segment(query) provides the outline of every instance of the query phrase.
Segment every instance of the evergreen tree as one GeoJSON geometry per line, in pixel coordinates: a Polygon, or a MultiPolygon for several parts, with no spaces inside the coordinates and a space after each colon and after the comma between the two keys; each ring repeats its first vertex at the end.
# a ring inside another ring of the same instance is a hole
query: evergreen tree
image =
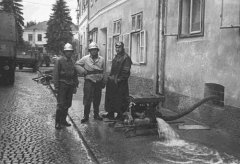
{"type": "Polygon", "coordinates": [[[22,37],[23,33],[24,19],[22,15],[23,15],[22,9],[23,5],[21,4],[22,0],[2,0],[2,2],[0,2],[0,5],[3,6],[3,10],[10,13],[13,13],[16,21],[16,25],[18,36],[18,43],[21,44],[23,43],[23,39],[22,37]]]}
{"type": "Polygon", "coordinates": [[[55,2],[57,3],[53,5],[53,13],[51,14],[47,24],[48,26],[46,36],[47,40],[47,44],[46,46],[47,50],[57,53],[60,53],[63,49],[64,44],[73,42],[72,41],[72,36],[71,29],[72,19],[70,16],[70,11],[66,5],[66,2],[63,0],[58,0],[55,2]]]}

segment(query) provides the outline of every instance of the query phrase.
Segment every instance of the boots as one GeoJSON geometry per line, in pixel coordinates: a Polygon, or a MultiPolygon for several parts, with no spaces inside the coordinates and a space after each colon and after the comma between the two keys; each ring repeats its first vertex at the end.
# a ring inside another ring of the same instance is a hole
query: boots
{"type": "Polygon", "coordinates": [[[104,119],[98,115],[94,115],[94,119],[97,120],[102,121],[104,119]]]}
{"type": "Polygon", "coordinates": [[[61,122],[61,124],[68,127],[72,125],[66,121],[66,118],[68,114],[68,110],[66,110],[63,115],[61,122]]]}
{"type": "Polygon", "coordinates": [[[94,105],[94,119],[97,120],[102,121],[103,119],[103,118],[99,116],[99,107],[94,105]]]}
{"type": "Polygon", "coordinates": [[[60,110],[58,108],[56,111],[55,124],[55,129],[59,130],[63,128],[63,124],[62,126],[61,121],[62,114],[60,110]]]}
{"type": "Polygon", "coordinates": [[[89,116],[91,105],[85,105],[84,108],[84,117],[81,121],[81,123],[85,123],[89,120],[89,116]]]}

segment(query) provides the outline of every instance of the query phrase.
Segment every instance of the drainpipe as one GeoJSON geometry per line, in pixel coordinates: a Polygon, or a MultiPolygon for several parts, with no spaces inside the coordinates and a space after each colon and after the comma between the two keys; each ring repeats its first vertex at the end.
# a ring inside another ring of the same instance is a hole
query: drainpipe
{"type": "Polygon", "coordinates": [[[166,25],[167,18],[166,17],[167,6],[165,5],[169,2],[166,0],[162,0],[161,7],[161,18],[162,22],[161,27],[161,44],[160,61],[160,82],[159,87],[160,85],[159,92],[160,94],[164,95],[165,93],[164,87],[165,85],[165,68],[166,52],[166,35],[163,35],[167,32],[166,25]]]}
{"type": "Polygon", "coordinates": [[[155,61],[155,67],[154,88],[156,94],[159,94],[159,53],[160,49],[159,51],[160,34],[160,18],[161,14],[160,13],[161,3],[160,1],[162,0],[156,0],[156,15],[155,32],[156,36],[155,41],[155,45],[154,43],[155,49],[154,55],[155,61]]]}
{"type": "MultiPolygon", "coordinates": [[[[87,35],[87,42],[86,45],[87,43],[86,47],[87,45],[87,49],[88,51],[89,41],[89,27],[90,13],[90,5],[88,0],[87,4],[88,2],[88,6],[87,17],[87,27],[86,31],[87,35]]],[[[85,53],[86,55],[86,52],[85,53]]]]}

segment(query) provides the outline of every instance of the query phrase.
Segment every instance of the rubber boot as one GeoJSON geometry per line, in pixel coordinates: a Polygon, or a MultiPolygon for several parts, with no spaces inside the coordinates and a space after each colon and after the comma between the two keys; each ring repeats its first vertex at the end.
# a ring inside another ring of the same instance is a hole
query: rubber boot
{"type": "Polygon", "coordinates": [[[68,108],[67,111],[66,109],[62,115],[62,119],[61,117],[62,121],[61,119],[61,124],[65,126],[71,126],[71,124],[66,121],[66,120],[68,113],[68,108]]]}
{"type": "Polygon", "coordinates": [[[61,122],[61,118],[62,120],[61,116],[62,118],[61,110],[57,109],[56,112],[55,123],[55,127],[58,131],[59,130],[63,128],[61,122]]]}
{"type": "Polygon", "coordinates": [[[88,121],[89,120],[89,116],[91,105],[85,105],[84,108],[84,117],[81,121],[81,123],[84,123],[88,121]]]}

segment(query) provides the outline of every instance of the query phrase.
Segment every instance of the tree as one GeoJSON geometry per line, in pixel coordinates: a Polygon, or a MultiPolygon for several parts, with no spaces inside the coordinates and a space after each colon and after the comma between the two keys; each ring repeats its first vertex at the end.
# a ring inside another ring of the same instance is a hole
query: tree
{"type": "Polygon", "coordinates": [[[57,3],[53,5],[53,9],[52,10],[53,12],[50,16],[50,18],[47,23],[48,26],[46,35],[47,41],[46,47],[48,51],[59,53],[63,50],[63,47],[65,43],[71,43],[72,41],[72,36],[71,29],[72,19],[70,16],[70,12],[67,6],[66,7],[66,2],[63,0],[58,0],[55,2],[57,3]]]}
{"type": "Polygon", "coordinates": [[[29,21],[31,22],[27,22],[25,27],[27,27],[25,28],[38,24],[34,21],[29,21]]]}
{"type": "Polygon", "coordinates": [[[22,9],[23,5],[21,4],[22,0],[2,0],[2,2],[0,2],[0,5],[3,6],[3,11],[10,12],[8,13],[13,13],[14,16],[16,21],[16,25],[18,37],[18,43],[21,44],[23,43],[23,39],[22,37],[23,33],[24,19],[22,15],[23,15],[22,9]]]}

